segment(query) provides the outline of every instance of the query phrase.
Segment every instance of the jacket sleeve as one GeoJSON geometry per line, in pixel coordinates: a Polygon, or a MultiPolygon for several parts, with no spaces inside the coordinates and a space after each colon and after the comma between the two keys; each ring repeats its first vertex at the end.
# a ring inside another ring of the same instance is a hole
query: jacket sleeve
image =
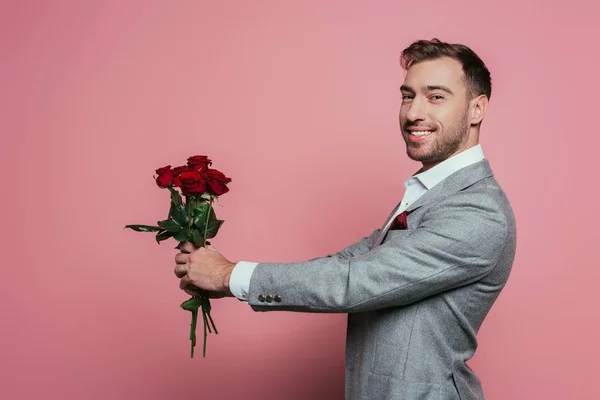
{"type": "Polygon", "coordinates": [[[410,304],[423,298],[479,280],[493,269],[508,242],[509,227],[506,218],[492,197],[485,193],[463,192],[440,201],[428,208],[415,228],[407,230],[389,232],[385,241],[373,250],[367,250],[368,239],[342,252],[340,256],[332,256],[296,263],[258,263],[250,282],[249,303],[255,311],[275,310],[311,312],[359,312],[410,304]]]}
{"type": "Polygon", "coordinates": [[[358,256],[365,254],[370,251],[374,242],[378,236],[381,229],[376,229],[371,235],[363,237],[357,242],[346,247],[339,252],[322,257],[314,258],[307,261],[313,261],[325,258],[329,258],[334,257],[346,260],[358,256]]]}

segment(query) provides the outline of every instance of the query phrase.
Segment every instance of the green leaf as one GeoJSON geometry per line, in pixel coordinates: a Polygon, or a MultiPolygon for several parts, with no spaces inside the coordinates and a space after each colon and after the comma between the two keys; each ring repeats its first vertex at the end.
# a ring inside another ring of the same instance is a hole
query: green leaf
{"type": "Polygon", "coordinates": [[[126,225],[125,228],[127,228],[140,232],[156,232],[161,230],[161,228],[157,226],[139,225],[126,225]]]}
{"type": "Polygon", "coordinates": [[[171,219],[166,219],[168,220],[158,221],[158,226],[163,229],[169,232],[176,233],[182,230],[182,226],[175,221],[171,219]]]}
{"type": "Polygon", "coordinates": [[[171,232],[165,231],[160,231],[156,236],[156,240],[160,245],[160,242],[172,237],[173,234],[171,232]]]}
{"type": "Polygon", "coordinates": [[[209,203],[203,202],[199,204],[196,204],[193,210],[193,215],[194,225],[199,228],[202,233],[204,230],[205,225],[208,215],[209,221],[216,219],[216,215],[213,209],[209,203]]]}
{"type": "Polygon", "coordinates": [[[199,247],[203,244],[202,241],[203,243],[202,237],[199,230],[196,228],[192,227],[191,230],[191,235],[194,246],[199,247]]]}
{"type": "Polygon", "coordinates": [[[173,234],[174,239],[180,242],[183,242],[188,241],[188,230],[186,229],[181,229],[181,230],[173,234]]]}
{"type": "Polygon", "coordinates": [[[174,189],[170,184],[169,189],[171,193],[171,197],[172,203],[174,203],[176,205],[180,205],[182,204],[182,200],[181,196],[177,190],[175,189],[174,189]]]}
{"type": "Polygon", "coordinates": [[[186,226],[189,220],[187,210],[184,204],[176,204],[172,202],[171,205],[168,218],[176,222],[181,226],[186,226]]]}
{"type": "Polygon", "coordinates": [[[202,302],[201,298],[197,297],[193,297],[181,303],[181,307],[185,310],[190,311],[196,311],[201,307],[202,303],[202,302]]]}
{"type": "Polygon", "coordinates": [[[217,233],[221,226],[224,222],[223,220],[219,220],[215,219],[211,221],[209,221],[209,222],[206,234],[207,239],[210,238],[214,238],[217,234],[217,233]]]}

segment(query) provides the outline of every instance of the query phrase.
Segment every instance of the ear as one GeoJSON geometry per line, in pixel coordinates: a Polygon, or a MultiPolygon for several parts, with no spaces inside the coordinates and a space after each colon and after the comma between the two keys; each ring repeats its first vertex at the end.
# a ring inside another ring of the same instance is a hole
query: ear
{"type": "Polygon", "coordinates": [[[484,95],[480,95],[471,100],[471,124],[476,125],[480,124],[484,117],[487,109],[488,103],[488,98],[484,95]]]}

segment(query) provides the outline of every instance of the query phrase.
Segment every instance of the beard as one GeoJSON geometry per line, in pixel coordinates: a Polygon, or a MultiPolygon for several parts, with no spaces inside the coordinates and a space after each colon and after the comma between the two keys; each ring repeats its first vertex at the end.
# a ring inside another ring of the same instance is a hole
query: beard
{"type": "MultiPolygon", "coordinates": [[[[431,143],[415,143],[410,141],[404,136],[407,147],[407,155],[412,159],[424,163],[440,162],[448,158],[458,150],[464,139],[468,134],[469,129],[468,118],[468,108],[459,119],[445,129],[442,135],[436,136],[431,143]]],[[[412,124],[408,122],[404,124],[404,131],[408,133],[408,129],[415,124],[412,124]]],[[[436,135],[438,133],[437,129],[432,135],[436,135]]]]}

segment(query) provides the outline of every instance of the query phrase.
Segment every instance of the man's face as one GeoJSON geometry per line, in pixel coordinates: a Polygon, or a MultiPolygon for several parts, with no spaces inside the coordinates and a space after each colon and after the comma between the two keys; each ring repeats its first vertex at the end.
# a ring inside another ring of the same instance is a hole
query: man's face
{"type": "Polygon", "coordinates": [[[470,105],[468,91],[465,83],[461,65],[458,61],[446,57],[438,59],[425,61],[412,65],[407,72],[404,83],[401,88],[402,98],[399,119],[402,134],[407,146],[407,154],[411,159],[422,162],[424,171],[473,145],[473,136],[477,134],[470,131],[471,123],[469,109],[470,105]]]}

